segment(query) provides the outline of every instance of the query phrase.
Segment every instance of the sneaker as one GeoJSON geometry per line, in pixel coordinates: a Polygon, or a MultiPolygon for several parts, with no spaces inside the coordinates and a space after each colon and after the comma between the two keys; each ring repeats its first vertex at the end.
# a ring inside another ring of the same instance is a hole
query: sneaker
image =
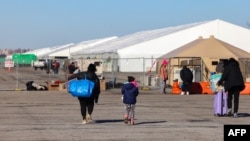
{"type": "Polygon", "coordinates": [[[124,119],[124,123],[127,124],[128,124],[128,118],[126,116],[124,119]]]}
{"type": "Polygon", "coordinates": [[[189,92],[186,92],[186,95],[189,95],[189,92]]]}
{"type": "Polygon", "coordinates": [[[238,116],[237,113],[234,113],[233,116],[235,118],[239,117],[238,116]]]}
{"type": "Polygon", "coordinates": [[[82,121],[82,124],[86,124],[87,122],[84,118],[82,121]]]}
{"type": "Polygon", "coordinates": [[[227,116],[231,117],[232,115],[232,109],[228,109],[227,114],[227,116]]]}
{"type": "Polygon", "coordinates": [[[92,118],[91,115],[88,114],[87,117],[87,122],[92,122],[92,118]]]}
{"type": "Polygon", "coordinates": [[[182,91],[180,95],[184,95],[184,91],[183,93],[182,91]]]}

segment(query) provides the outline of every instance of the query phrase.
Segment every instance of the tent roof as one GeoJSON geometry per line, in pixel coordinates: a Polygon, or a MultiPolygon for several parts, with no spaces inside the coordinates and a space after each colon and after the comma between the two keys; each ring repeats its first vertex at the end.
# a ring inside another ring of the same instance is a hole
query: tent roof
{"type": "Polygon", "coordinates": [[[232,57],[237,58],[248,58],[250,57],[250,53],[231,45],[227,43],[217,39],[212,36],[211,37],[206,39],[202,39],[202,37],[199,37],[199,39],[197,39],[170,52],[160,57],[161,58],[183,57],[197,57],[216,58],[228,58],[232,57]]]}
{"type": "Polygon", "coordinates": [[[72,55],[94,54],[111,53],[118,53],[121,55],[125,56],[129,54],[131,56],[135,55],[136,56],[142,56],[140,57],[151,56],[158,57],[175,49],[193,40],[199,36],[210,37],[208,36],[213,35],[217,38],[221,40],[236,46],[246,51],[250,50],[249,49],[249,43],[247,38],[250,34],[249,30],[233,24],[217,19],[216,20],[206,21],[188,24],[177,26],[139,32],[125,36],[97,45],[91,47],[83,50],[76,53],[72,53],[72,55]],[[140,52],[136,52],[133,50],[140,50],[140,52]],[[240,33],[240,37],[236,35],[240,33]]]}
{"type": "Polygon", "coordinates": [[[136,33],[121,37],[118,38],[92,47],[82,51],[75,54],[73,55],[81,54],[98,53],[117,52],[117,50],[129,47],[130,46],[131,46],[145,42],[162,37],[177,32],[190,28],[207,23],[212,21],[204,21],[202,22],[194,23],[177,26],[173,27],[169,27],[161,29],[151,30],[138,32],[136,33]]]}
{"type": "Polygon", "coordinates": [[[55,52],[63,49],[68,48],[74,45],[74,43],[70,43],[68,44],[62,45],[50,47],[43,48],[30,51],[25,53],[25,54],[29,54],[31,53],[36,54],[39,58],[42,57],[47,57],[49,53],[55,52]]]}
{"type": "Polygon", "coordinates": [[[100,44],[104,42],[106,42],[110,40],[113,40],[117,38],[117,36],[112,36],[114,37],[109,37],[105,38],[92,40],[84,41],[68,47],[69,48],[63,48],[59,50],[55,50],[49,53],[49,56],[67,56],[69,57],[71,53],[78,52],[86,48],[88,48],[92,46],[100,44]]]}

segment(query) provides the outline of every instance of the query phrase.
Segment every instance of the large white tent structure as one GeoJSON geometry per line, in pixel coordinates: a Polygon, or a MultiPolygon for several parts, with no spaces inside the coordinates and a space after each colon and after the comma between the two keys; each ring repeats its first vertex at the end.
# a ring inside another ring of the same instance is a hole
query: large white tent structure
{"type": "Polygon", "coordinates": [[[70,44],[56,46],[52,47],[48,47],[34,50],[24,53],[27,54],[34,54],[39,58],[48,58],[48,55],[52,52],[58,51],[65,48],[68,48],[74,45],[74,43],[68,43],[70,44]]]}
{"type": "Polygon", "coordinates": [[[83,41],[79,43],[75,44],[76,43],[71,43],[63,45],[53,46],[55,47],[48,47],[34,50],[24,53],[27,54],[34,54],[39,58],[56,58],[58,57],[71,58],[71,53],[74,53],[84,49],[85,48],[91,47],[108,41],[112,40],[117,38],[117,36],[112,36],[114,37],[110,37],[99,39],[90,40],[86,41],[83,41]]]}
{"type": "Polygon", "coordinates": [[[122,37],[100,44],[94,46],[83,50],[71,55],[77,56],[86,57],[114,58],[119,58],[118,66],[120,71],[127,72],[141,72],[152,66],[155,58],[157,58],[194,40],[201,36],[204,38],[208,38],[212,35],[216,38],[222,41],[226,42],[243,50],[250,52],[250,39],[249,41],[250,34],[250,30],[227,22],[219,19],[201,22],[171,27],[147,31],[143,31],[122,37]],[[143,62],[142,61],[143,58],[153,58],[147,60],[143,62]],[[136,59],[128,59],[130,58],[138,58],[136,59]]]}
{"type": "Polygon", "coordinates": [[[71,59],[72,58],[71,54],[74,53],[75,53],[88,48],[111,40],[118,38],[115,36],[106,38],[100,39],[98,39],[86,41],[81,42],[77,44],[70,46],[66,47],[68,48],[63,48],[59,50],[56,50],[48,54],[49,58],[63,57],[71,59]]]}

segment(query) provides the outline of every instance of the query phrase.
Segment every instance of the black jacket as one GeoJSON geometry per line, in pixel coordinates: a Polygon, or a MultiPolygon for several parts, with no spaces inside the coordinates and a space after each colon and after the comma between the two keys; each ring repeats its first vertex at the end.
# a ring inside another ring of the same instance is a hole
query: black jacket
{"type": "Polygon", "coordinates": [[[77,68],[73,65],[71,64],[68,66],[69,74],[73,74],[73,73],[76,69],[77,68]]]}
{"type": "Polygon", "coordinates": [[[192,83],[193,78],[193,74],[191,70],[185,66],[184,66],[182,70],[181,69],[180,74],[181,80],[185,83],[192,83]]]}
{"type": "Polygon", "coordinates": [[[88,72],[82,72],[75,74],[74,74],[67,79],[70,80],[76,78],[79,80],[81,79],[85,79],[85,75],[86,77],[86,79],[93,81],[95,84],[92,94],[93,95],[89,98],[82,98],[85,99],[95,100],[96,104],[98,101],[98,100],[100,92],[100,82],[98,77],[95,72],[90,72],[86,71],[88,72]]]}
{"type": "Polygon", "coordinates": [[[241,92],[245,87],[243,77],[240,69],[239,64],[236,60],[229,60],[227,64],[224,64],[224,69],[221,79],[218,81],[218,85],[222,85],[224,81],[224,85],[225,91],[227,91],[231,89],[235,89],[235,88],[240,90],[241,92]]]}

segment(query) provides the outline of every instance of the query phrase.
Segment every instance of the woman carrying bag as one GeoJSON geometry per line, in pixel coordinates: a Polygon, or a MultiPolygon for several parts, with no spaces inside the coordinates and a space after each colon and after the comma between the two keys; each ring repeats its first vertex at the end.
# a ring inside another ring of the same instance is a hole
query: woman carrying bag
{"type": "Polygon", "coordinates": [[[87,72],[80,72],[69,77],[69,80],[77,78],[78,80],[85,79],[85,78],[93,82],[94,82],[94,87],[92,93],[93,94],[89,97],[78,97],[79,102],[80,104],[82,119],[82,124],[86,124],[87,123],[92,122],[92,118],[91,116],[94,109],[94,103],[98,103],[98,100],[100,92],[100,82],[98,77],[96,73],[96,66],[93,64],[89,64],[87,72]]]}

